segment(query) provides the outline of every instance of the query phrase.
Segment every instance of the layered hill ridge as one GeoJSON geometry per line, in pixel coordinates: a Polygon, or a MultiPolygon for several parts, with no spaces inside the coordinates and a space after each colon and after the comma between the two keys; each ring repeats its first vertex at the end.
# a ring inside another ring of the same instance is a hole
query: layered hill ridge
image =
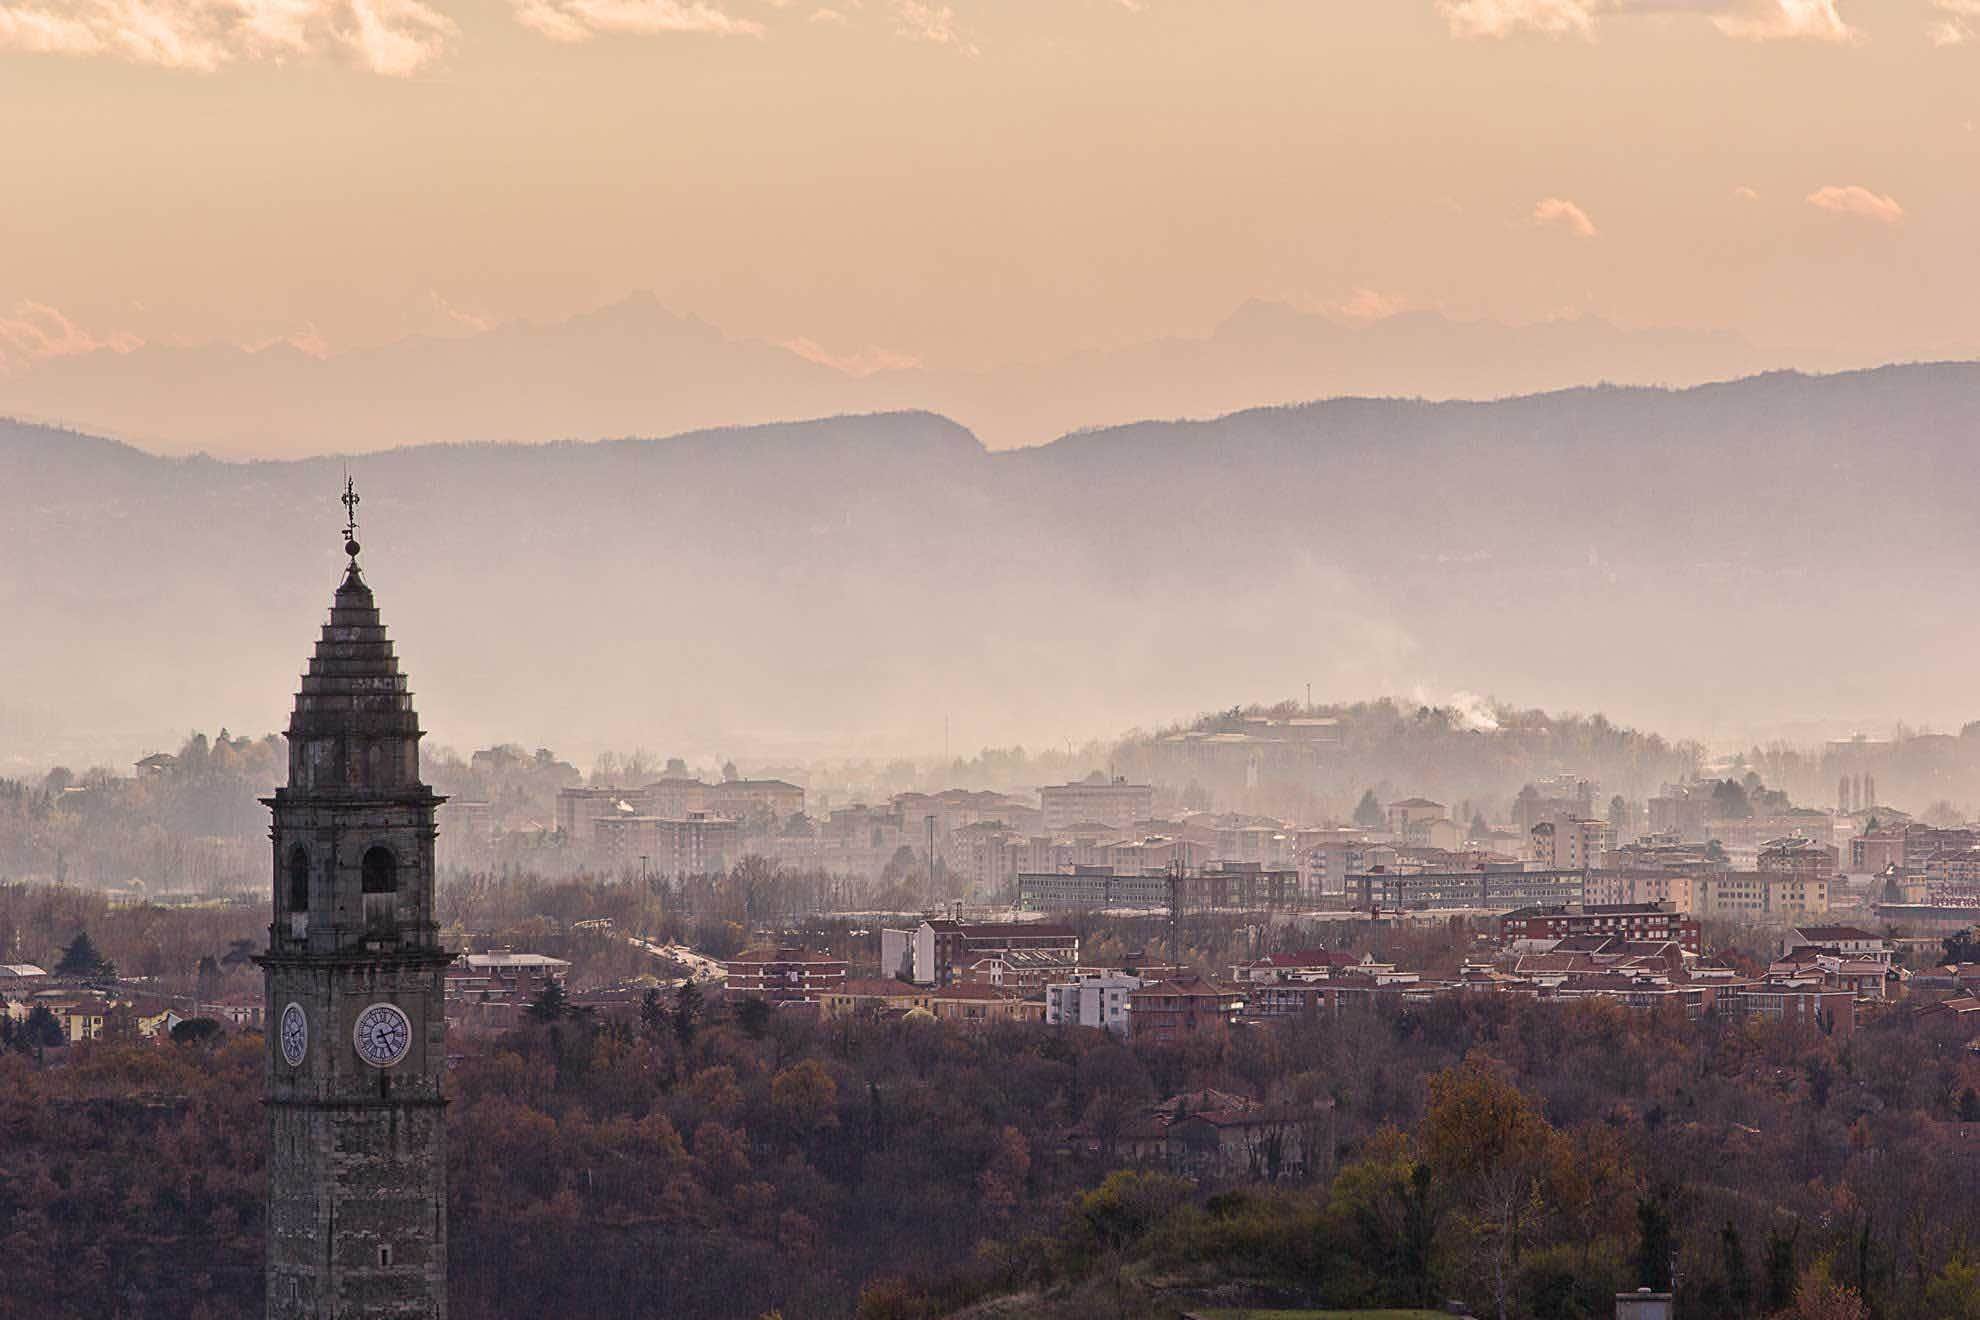
{"type": "MultiPolygon", "coordinates": [[[[805,752],[934,748],[948,718],[953,746],[1090,737],[1260,697],[1473,692],[1642,723],[1677,736],[1738,734],[1809,717],[1958,724],[1980,711],[1967,673],[1980,628],[1965,603],[1979,473],[1980,366],[1957,362],[1818,376],[1783,373],[1681,390],[1599,386],[1477,404],[1357,398],[1080,432],[1032,449],[992,451],[947,417],[911,411],[593,443],[414,446],[354,458],[369,575],[422,682],[421,710],[438,741],[533,740],[581,754],[586,747],[805,752]]],[[[0,761],[108,760],[200,727],[277,728],[295,660],[337,572],[342,459],[239,462],[167,458],[73,432],[0,424],[0,503],[13,545],[0,599],[17,639],[0,664],[0,761]]]]}
{"type": "Polygon", "coordinates": [[[1344,395],[1486,397],[1599,381],[1686,385],[1794,364],[1829,369],[1856,364],[1831,355],[1761,349],[1727,333],[1623,328],[1590,316],[1512,325],[1418,310],[1361,320],[1264,301],[1248,302],[1207,331],[998,365],[933,364],[877,348],[837,355],[805,341],[777,342],[735,335],[641,293],[561,321],[499,323],[463,333],[430,333],[339,353],[280,341],[263,347],[120,343],[0,368],[0,413],[50,419],[129,438],[161,452],[283,456],[384,449],[427,442],[534,442],[552,438],[670,434],[710,426],[765,423],[795,417],[926,409],[959,419],[994,449],[1037,444],[1055,434],[1152,416],[1214,416],[1253,404],[1344,395]]]}

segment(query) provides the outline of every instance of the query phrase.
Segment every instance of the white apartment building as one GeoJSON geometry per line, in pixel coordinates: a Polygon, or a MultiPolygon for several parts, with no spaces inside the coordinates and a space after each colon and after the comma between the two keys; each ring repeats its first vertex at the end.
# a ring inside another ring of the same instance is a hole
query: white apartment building
{"type": "Polygon", "coordinates": [[[1533,860],[1546,870],[1588,870],[1598,866],[1603,855],[1610,848],[1610,829],[1605,821],[1589,819],[1555,819],[1534,824],[1530,833],[1533,860]]]}
{"type": "Polygon", "coordinates": [[[1119,973],[1092,973],[1081,975],[1071,982],[1047,985],[1045,1021],[1050,1024],[1098,1027],[1123,1037],[1128,1034],[1130,994],[1144,985],[1143,978],[1119,973]]]}
{"type": "Polygon", "coordinates": [[[1049,834],[1081,824],[1099,824],[1128,835],[1138,821],[1153,819],[1153,786],[1130,784],[1123,779],[1092,778],[1086,781],[1043,787],[1040,791],[1044,830],[1049,834]]]}

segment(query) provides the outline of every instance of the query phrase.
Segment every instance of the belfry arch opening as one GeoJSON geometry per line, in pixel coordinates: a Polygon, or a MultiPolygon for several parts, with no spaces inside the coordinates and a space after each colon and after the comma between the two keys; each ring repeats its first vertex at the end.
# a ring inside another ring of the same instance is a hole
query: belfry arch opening
{"type": "Polygon", "coordinates": [[[382,845],[369,848],[362,857],[362,892],[367,895],[396,893],[398,887],[397,862],[392,852],[382,845]]]}
{"type": "Polygon", "coordinates": [[[365,926],[368,934],[389,937],[394,931],[396,923],[396,893],[398,886],[398,862],[390,849],[380,845],[368,849],[361,858],[361,899],[365,926]]]}
{"type": "Polygon", "coordinates": [[[299,844],[290,850],[287,864],[288,908],[292,913],[306,913],[309,908],[309,857],[306,849],[299,844]]]}

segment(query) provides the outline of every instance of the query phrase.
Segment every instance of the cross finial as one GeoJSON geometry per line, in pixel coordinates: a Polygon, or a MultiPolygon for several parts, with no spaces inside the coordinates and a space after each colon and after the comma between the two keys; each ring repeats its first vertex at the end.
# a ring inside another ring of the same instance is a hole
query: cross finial
{"type": "Polygon", "coordinates": [[[361,548],[355,537],[357,525],[356,512],[360,499],[355,490],[354,482],[346,471],[345,490],[341,500],[347,511],[347,523],[345,529],[346,542],[345,547],[346,552],[354,561],[361,548]]]}

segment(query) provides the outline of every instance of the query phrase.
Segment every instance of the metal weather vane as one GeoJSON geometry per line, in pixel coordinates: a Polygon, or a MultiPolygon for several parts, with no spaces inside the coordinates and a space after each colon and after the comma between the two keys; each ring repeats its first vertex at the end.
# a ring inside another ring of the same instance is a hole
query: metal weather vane
{"type": "Polygon", "coordinates": [[[345,490],[340,499],[347,509],[347,522],[344,530],[346,552],[354,561],[360,550],[360,546],[355,537],[357,526],[356,511],[361,499],[355,491],[354,482],[346,471],[345,490]]]}

